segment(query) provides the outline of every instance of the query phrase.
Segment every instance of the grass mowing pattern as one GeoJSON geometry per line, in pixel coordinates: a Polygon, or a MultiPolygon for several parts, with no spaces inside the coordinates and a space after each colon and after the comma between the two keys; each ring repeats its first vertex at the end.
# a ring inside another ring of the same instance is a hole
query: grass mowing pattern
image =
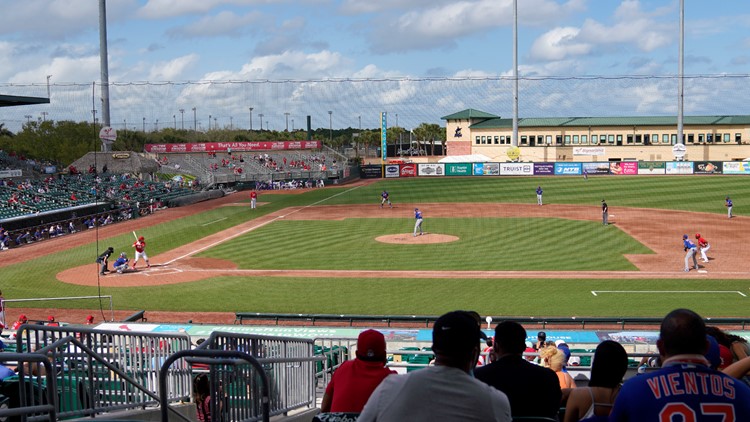
{"type": "MultiPolygon", "coordinates": [[[[589,290],[738,290],[748,294],[749,280],[532,280],[456,280],[306,279],[232,277],[168,286],[101,289],[104,295],[112,294],[115,308],[179,311],[231,311],[394,314],[439,314],[452,309],[475,309],[483,314],[514,315],[663,316],[667,311],[680,306],[691,308],[706,316],[747,316],[747,299],[735,294],[637,294],[592,296],[589,290]]],[[[225,207],[176,220],[138,232],[147,238],[151,256],[254,218],[291,206],[304,206],[329,198],[324,204],[378,204],[380,191],[388,189],[395,204],[435,202],[474,202],[536,203],[535,186],[542,185],[546,203],[584,204],[598,206],[601,199],[606,198],[613,214],[621,206],[724,213],[723,200],[728,193],[735,200],[734,215],[749,215],[750,184],[746,176],[693,176],[606,177],[590,176],[588,182],[579,177],[427,178],[384,180],[369,186],[314,190],[301,195],[260,195],[259,201],[267,203],[251,213],[247,207],[225,207]]],[[[91,272],[98,271],[93,261],[99,251],[112,244],[116,251],[131,251],[132,235],[122,235],[112,240],[59,252],[43,258],[2,268],[2,289],[6,299],[96,295],[97,288],[64,284],[55,280],[55,274],[66,268],[91,262],[91,272]]],[[[350,262],[371,242],[356,231],[338,234],[344,240],[355,239],[353,248],[337,248],[334,255],[350,262]]],[[[288,245],[292,250],[282,253],[299,262],[329,259],[305,243],[288,245]]],[[[482,249],[480,259],[502,259],[513,254],[512,244],[506,242],[496,249],[482,249]]],[[[409,232],[414,224],[392,219],[394,233],[409,232]]],[[[598,243],[596,248],[584,250],[577,256],[601,254],[598,243]]],[[[255,256],[243,253],[260,262],[270,257],[262,250],[255,256]]],[[[81,304],[56,302],[55,306],[90,307],[91,303],[81,304]]],[[[426,230],[435,232],[433,218],[425,219],[426,230]]],[[[320,230],[311,232],[312,239],[330,234],[320,230]]],[[[551,238],[548,234],[535,240],[540,244],[551,238]]],[[[525,233],[533,225],[527,222],[521,225],[525,233]]],[[[415,262],[424,259],[418,254],[409,258],[415,262]]],[[[570,233],[554,233],[571,239],[570,233]]],[[[535,247],[530,255],[541,256],[535,247]]],[[[45,308],[50,304],[28,304],[45,308]]]]}
{"type": "Polygon", "coordinates": [[[413,224],[412,219],[348,219],[341,221],[278,221],[215,247],[198,256],[229,259],[246,269],[302,269],[385,270],[481,270],[490,271],[513,270],[523,271],[536,270],[548,271],[637,270],[622,254],[650,253],[648,249],[615,227],[603,228],[599,222],[533,218],[432,218],[424,222],[428,232],[453,235],[460,238],[457,242],[423,245],[387,244],[376,241],[376,237],[387,234],[409,233],[413,224]],[[303,245],[313,253],[299,254],[299,245],[303,245]]]}

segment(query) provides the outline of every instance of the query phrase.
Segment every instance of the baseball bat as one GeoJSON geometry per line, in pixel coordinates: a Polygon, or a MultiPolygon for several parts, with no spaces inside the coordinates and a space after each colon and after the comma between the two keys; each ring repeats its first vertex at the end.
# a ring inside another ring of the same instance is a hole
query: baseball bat
{"type": "Polygon", "coordinates": [[[138,241],[138,238],[135,231],[132,231],[133,234],[136,241],[138,241]]]}

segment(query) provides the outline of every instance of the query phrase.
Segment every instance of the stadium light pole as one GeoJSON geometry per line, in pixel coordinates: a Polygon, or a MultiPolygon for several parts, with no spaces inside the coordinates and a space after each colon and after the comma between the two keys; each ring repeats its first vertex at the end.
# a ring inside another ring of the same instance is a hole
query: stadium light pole
{"type": "Polygon", "coordinates": [[[179,111],[181,114],[181,130],[184,130],[184,113],[185,109],[184,108],[180,108],[179,111]]]}
{"type": "Polygon", "coordinates": [[[194,107],[192,109],[194,116],[194,132],[197,132],[197,109],[198,108],[194,107]]]}
{"type": "Polygon", "coordinates": [[[49,113],[47,111],[42,111],[44,112],[41,112],[43,122],[44,121],[46,121],[46,117],[49,113]]]}
{"type": "Polygon", "coordinates": [[[174,113],[173,116],[174,128],[176,131],[176,116],[174,113]]]}
{"type": "Polygon", "coordinates": [[[289,112],[285,112],[284,115],[285,115],[286,125],[286,132],[290,131],[289,130],[289,117],[290,113],[289,112]]]}
{"type": "Polygon", "coordinates": [[[155,130],[155,132],[158,132],[159,128],[158,130],[159,120],[157,119],[156,118],[154,126],[155,130]]]}
{"type": "Polygon", "coordinates": [[[252,113],[254,108],[253,107],[249,107],[250,119],[250,129],[248,130],[252,131],[253,129],[253,124],[252,113]]]}
{"type": "Polygon", "coordinates": [[[328,112],[329,116],[329,142],[332,143],[332,115],[333,111],[329,110],[328,112]]]}
{"type": "Polygon", "coordinates": [[[27,124],[30,124],[30,119],[34,116],[30,115],[26,114],[28,115],[25,115],[25,117],[27,120],[27,124]]]}
{"type": "Polygon", "coordinates": [[[518,4],[517,0],[513,0],[513,84],[513,107],[512,130],[511,146],[516,147],[518,146],[518,4]]]}
{"type": "Polygon", "coordinates": [[[217,122],[218,118],[216,117],[214,117],[214,130],[218,130],[218,124],[217,122]]]}
{"type": "Polygon", "coordinates": [[[260,115],[259,113],[260,121],[260,130],[262,133],[263,129],[263,119],[264,115],[261,113],[260,115]]]}
{"type": "Polygon", "coordinates": [[[683,124],[684,112],[684,0],[680,0],[680,8],[679,15],[680,19],[679,26],[679,42],[678,75],[678,105],[677,128],[677,138],[676,143],[684,144],[684,128],[683,124]]]}
{"type": "Polygon", "coordinates": [[[213,115],[209,114],[208,125],[208,131],[212,130],[211,129],[211,124],[212,116],[213,115]]]}
{"type": "Polygon", "coordinates": [[[142,120],[143,122],[142,130],[145,134],[146,119],[144,116],[142,120]]]}
{"type": "Polygon", "coordinates": [[[233,130],[233,116],[230,116],[230,130],[233,130]]]}
{"type": "Polygon", "coordinates": [[[362,127],[361,120],[361,115],[358,116],[359,129],[361,132],[362,127]]]}

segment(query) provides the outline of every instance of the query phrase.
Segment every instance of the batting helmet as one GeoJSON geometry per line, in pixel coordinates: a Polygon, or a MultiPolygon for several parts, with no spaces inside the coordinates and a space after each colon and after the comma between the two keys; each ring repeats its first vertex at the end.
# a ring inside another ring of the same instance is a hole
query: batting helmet
{"type": "Polygon", "coordinates": [[[688,239],[688,235],[686,234],[684,234],[683,237],[683,239],[688,239]]]}
{"type": "Polygon", "coordinates": [[[698,233],[696,233],[695,236],[696,239],[698,239],[702,236],[698,233]]]}
{"type": "Polygon", "coordinates": [[[145,240],[143,236],[142,236],[137,239],[140,241],[144,241],[145,240]]]}

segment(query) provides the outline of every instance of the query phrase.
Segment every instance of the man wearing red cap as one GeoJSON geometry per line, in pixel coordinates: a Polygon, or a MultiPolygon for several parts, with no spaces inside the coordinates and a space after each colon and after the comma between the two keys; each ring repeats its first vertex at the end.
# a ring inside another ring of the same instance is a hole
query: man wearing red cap
{"type": "Polygon", "coordinates": [[[150,268],[149,259],[145,251],[146,244],[144,236],[140,236],[137,240],[133,245],[135,249],[135,257],[132,266],[134,270],[140,258],[144,259],[148,267],[150,268]]]}
{"type": "Polygon", "coordinates": [[[54,316],[48,316],[48,321],[47,325],[50,326],[59,326],[59,325],[58,321],[57,323],[54,316]]]}
{"type": "Polygon", "coordinates": [[[370,329],[359,333],[357,344],[356,359],[344,362],[334,373],[322,399],[321,412],[339,412],[360,413],[372,393],[384,378],[397,372],[385,368],[386,358],[386,343],[383,334],[378,331],[370,329]]]}
{"type": "Polygon", "coordinates": [[[94,316],[92,315],[88,315],[86,318],[86,325],[92,325],[94,322],[94,316]]]}
{"type": "Polygon", "coordinates": [[[18,319],[18,320],[14,322],[12,326],[12,330],[15,331],[22,325],[27,323],[29,321],[28,320],[26,316],[27,315],[21,314],[18,319]]]}
{"type": "Polygon", "coordinates": [[[359,422],[384,421],[409,421],[413,422],[428,421],[454,422],[475,421],[511,421],[511,409],[507,396],[500,391],[476,379],[471,375],[480,353],[480,340],[487,339],[473,315],[465,311],[455,311],[442,315],[433,325],[433,344],[432,349],[436,356],[435,365],[403,375],[388,376],[374,391],[357,420],[359,422]]]}

